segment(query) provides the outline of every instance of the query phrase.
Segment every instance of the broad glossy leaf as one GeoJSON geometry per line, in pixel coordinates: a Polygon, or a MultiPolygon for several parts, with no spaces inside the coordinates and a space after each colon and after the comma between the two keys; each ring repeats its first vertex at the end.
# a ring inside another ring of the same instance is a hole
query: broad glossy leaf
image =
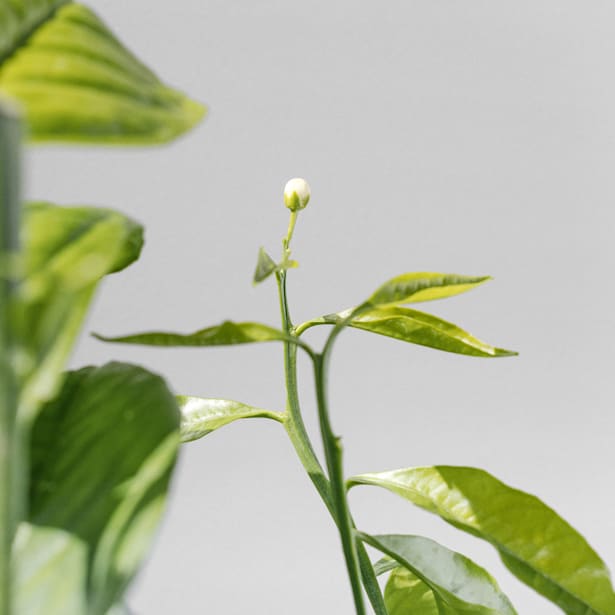
{"type": "MultiPolygon", "coordinates": [[[[349,326],[412,343],[454,353],[486,358],[513,356],[517,353],[488,345],[452,323],[446,321],[430,314],[403,307],[387,307],[375,309],[357,316],[350,321],[349,326]]],[[[339,314],[323,317],[326,322],[336,323],[343,320],[350,314],[351,310],[339,314]]]]}
{"type": "Polygon", "coordinates": [[[489,276],[468,276],[428,272],[417,272],[403,274],[388,281],[375,291],[366,303],[378,307],[428,301],[446,298],[466,292],[491,279],[489,276]]]}
{"type": "Polygon", "coordinates": [[[448,549],[436,542],[421,536],[403,535],[391,535],[371,536],[361,533],[360,537],[363,541],[394,559],[405,568],[412,572],[428,585],[433,592],[437,602],[448,608],[447,612],[471,615],[515,615],[516,612],[493,578],[482,568],[464,556],[448,549]]]}
{"type": "Polygon", "coordinates": [[[99,334],[93,334],[98,340],[109,342],[157,346],[190,346],[194,347],[207,346],[218,346],[286,340],[287,336],[281,331],[260,323],[250,322],[237,323],[230,321],[226,321],[221,324],[213,327],[206,328],[190,334],[182,334],[166,332],[152,332],[114,337],[103,336],[99,334]]]}
{"type": "Polygon", "coordinates": [[[253,283],[257,284],[265,280],[277,269],[277,264],[261,246],[259,252],[256,267],[253,278],[253,283]]]}
{"type": "Polygon", "coordinates": [[[34,424],[31,447],[30,510],[28,520],[19,529],[15,552],[17,572],[17,612],[50,615],[102,615],[118,602],[146,553],[164,506],[170,476],[179,444],[179,416],[175,399],[161,378],[135,366],[113,363],[100,368],[88,367],[68,374],[58,398],[45,405],[34,424]]]}
{"type": "Polygon", "coordinates": [[[220,399],[212,399],[189,396],[176,396],[180,408],[181,418],[181,442],[188,442],[200,439],[215,430],[237,420],[251,418],[269,418],[283,423],[285,419],[285,413],[253,407],[236,401],[220,399]]]}
{"type": "Polygon", "coordinates": [[[389,615],[446,615],[445,607],[440,608],[430,587],[410,571],[405,568],[397,566],[391,574],[385,587],[384,596],[389,615]]]}
{"type": "Polygon", "coordinates": [[[18,289],[21,307],[19,316],[23,349],[21,360],[21,375],[25,385],[22,394],[22,413],[30,414],[41,403],[55,394],[60,374],[77,335],[98,282],[105,275],[122,269],[138,258],[143,241],[141,227],[133,221],[111,210],[82,207],[64,208],[44,203],[33,203],[25,208],[23,220],[23,263],[18,289]]]}
{"type": "Polygon", "coordinates": [[[201,120],[205,111],[204,107],[165,85],[121,44],[99,18],[89,9],[79,4],[47,0],[12,0],[0,10],[0,51],[3,61],[0,65],[0,93],[16,98],[23,105],[30,128],[31,137],[39,142],[52,140],[117,143],[156,143],[169,141],[188,130],[201,120]]]}
{"type": "Polygon", "coordinates": [[[348,482],[352,485],[365,484],[383,487],[442,518],[456,527],[491,543],[499,552],[506,566],[522,581],[553,602],[570,615],[615,615],[615,596],[607,567],[582,536],[538,498],[508,486],[483,470],[467,467],[438,466],[406,469],[354,477],[348,482]]]}

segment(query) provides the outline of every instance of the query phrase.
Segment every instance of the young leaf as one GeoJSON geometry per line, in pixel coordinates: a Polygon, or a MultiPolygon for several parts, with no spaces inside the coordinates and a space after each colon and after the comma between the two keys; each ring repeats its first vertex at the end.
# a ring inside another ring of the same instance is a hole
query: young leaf
{"type": "MultiPolygon", "coordinates": [[[[449,352],[477,357],[500,357],[513,356],[518,353],[491,346],[479,340],[457,326],[433,315],[403,307],[387,307],[375,309],[357,316],[350,321],[349,326],[397,339],[403,341],[449,352]]],[[[325,322],[335,323],[344,319],[349,312],[341,313],[324,317],[325,322]]]]}
{"type": "Polygon", "coordinates": [[[425,272],[403,274],[391,279],[376,290],[366,302],[376,307],[381,307],[389,305],[397,305],[435,300],[450,297],[470,290],[491,279],[489,276],[465,276],[454,274],[448,274],[425,272]]]}
{"type": "Polygon", "coordinates": [[[538,498],[508,486],[483,470],[465,467],[437,466],[405,469],[381,473],[360,475],[349,480],[350,485],[366,484],[380,486],[439,516],[456,527],[491,543],[498,551],[504,563],[515,576],[557,605],[570,615],[615,615],[615,596],[607,567],[581,535],[538,498]]]}
{"type": "Polygon", "coordinates": [[[99,281],[105,275],[122,269],[138,258],[143,241],[141,227],[133,221],[111,210],[82,207],[63,208],[44,203],[32,203],[25,208],[23,219],[23,261],[17,288],[20,305],[18,320],[22,347],[21,376],[23,382],[22,411],[27,415],[32,414],[40,403],[47,400],[55,394],[66,359],[78,334],[90,302],[99,281]]]}
{"type": "Polygon", "coordinates": [[[220,399],[211,399],[187,396],[176,396],[180,408],[181,418],[181,442],[188,442],[200,439],[215,430],[237,420],[251,418],[268,418],[282,423],[286,420],[284,413],[249,406],[235,401],[220,399]]]}
{"type": "Polygon", "coordinates": [[[252,322],[235,323],[228,320],[219,325],[203,329],[191,334],[181,334],[166,332],[151,332],[115,337],[109,337],[98,334],[92,334],[99,340],[109,342],[159,346],[193,346],[191,347],[232,345],[272,341],[283,341],[288,338],[283,332],[263,324],[252,322]]]}
{"type": "Polygon", "coordinates": [[[277,266],[275,262],[262,247],[260,247],[256,267],[253,278],[253,283],[258,284],[266,279],[276,270],[277,266]]]}
{"type": "Polygon", "coordinates": [[[430,587],[409,570],[398,565],[390,575],[385,588],[384,596],[389,615],[447,615],[447,611],[440,608],[436,601],[434,593],[430,587]]]}
{"type": "Polygon", "coordinates": [[[412,572],[432,590],[437,603],[442,603],[448,613],[461,613],[469,615],[517,615],[507,597],[502,592],[494,579],[482,568],[461,554],[454,552],[431,540],[420,536],[396,535],[371,536],[364,534],[359,534],[363,541],[394,559],[405,568],[412,572]]]}
{"type": "Polygon", "coordinates": [[[0,39],[0,93],[16,98],[24,108],[32,137],[36,141],[71,141],[142,144],[167,142],[184,133],[201,120],[205,112],[204,107],[165,85],[127,50],[91,10],[79,4],[67,3],[61,0],[13,0],[0,9],[0,19],[3,29],[0,39]]]}
{"type": "Polygon", "coordinates": [[[135,366],[112,363],[100,368],[88,367],[68,374],[59,397],[44,406],[34,423],[31,441],[31,469],[29,517],[19,530],[14,553],[17,576],[17,612],[51,615],[102,615],[118,602],[146,553],[161,514],[179,443],[179,416],[175,400],[161,378],[135,366]]]}

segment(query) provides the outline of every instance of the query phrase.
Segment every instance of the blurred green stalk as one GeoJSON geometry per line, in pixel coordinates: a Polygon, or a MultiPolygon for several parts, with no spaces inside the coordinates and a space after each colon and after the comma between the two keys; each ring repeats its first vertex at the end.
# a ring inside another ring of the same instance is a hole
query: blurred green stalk
{"type": "Polygon", "coordinates": [[[0,398],[0,615],[12,615],[12,587],[11,550],[24,495],[25,485],[20,485],[14,461],[19,458],[17,448],[20,439],[16,435],[16,422],[18,389],[12,360],[15,342],[12,324],[14,311],[13,306],[14,283],[12,271],[18,248],[19,219],[20,151],[21,132],[19,119],[15,110],[7,103],[0,101],[0,398]]]}

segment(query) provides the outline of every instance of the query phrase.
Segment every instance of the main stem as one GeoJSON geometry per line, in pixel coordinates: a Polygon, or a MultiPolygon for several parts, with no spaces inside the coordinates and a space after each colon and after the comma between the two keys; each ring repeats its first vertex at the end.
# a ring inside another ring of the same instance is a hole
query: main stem
{"type": "Polygon", "coordinates": [[[10,615],[12,611],[12,581],[11,550],[24,495],[19,478],[19,444],[21,440],[17,433],[17,392],[16,377],[12,363],[12,351],[15,343],[12,322],[14,284],[12,278],[12,260],[16,256],[18,245],[19,178],[20,134],[19,121],[14,113],[0,105],[0,615],[10,615]]]}

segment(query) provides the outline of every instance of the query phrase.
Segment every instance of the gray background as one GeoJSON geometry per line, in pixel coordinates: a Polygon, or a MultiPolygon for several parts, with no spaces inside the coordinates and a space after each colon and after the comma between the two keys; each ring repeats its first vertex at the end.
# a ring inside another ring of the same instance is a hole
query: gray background
{"type": "MultiPolygon", "coordinates": [[[[301,216],[293,250],[301,265],[289,282],[294,318],[298,321],[355,304],[391,275],[414,269],[493,275],[497,280],[466,296],[425,306],[495,344],[520,350],[520,358],[491,361],[449,355],[358,332],[344,334],[332,366],[333,426],[344,438],[348,474],[441,462],[485,467],[508,483],[540,495],[585,535],[611,566],[615,566],[615,521],[612,471],[614,418],[611,349],[614,341],[612,264],[615,140],[613,2],[398,0],[378,2],[182,0],[171,4],[93,0],[92,4],[131,48],[171,83],[210,105],[208,122],[171,147],[145,150],[44,147],[28,153],[28,195],[63,202],[100,204],[119,208],[146,224],[148,241],[141,262],[104,283],[86,329],[113,334],[155,328],[189,331],[230,318],[278,323],[274,285],[250,286],[257,248],[262,244],[276,255],[287,221],[280,194],[287,178],[302,175],[312,183],[313,201],[301,216]]],[[[130,603],[140,615],[352,613],[352,606],[336,533],[278,424],[254,421],[230,426],[183,450],[168,513],[151,559],[132,591],[130,603]]],[[[275,345],[211,350],[164,350],[106,346],[84,336],[74,356],[73,365],[119,359],[141,363],[166,375],[177,392],[236,399],[271,408],[283,407],[281,348],[275,345]]],[[[350,498],[360,527],[371,532],[425,533],[490,568],[521,613],[548,614],[560,612],[507,574],[491,549],[384,491],[362,488],[350,498]]],[[[302,361],[304,408],[311,430],[315,425],[310,372],[302,361]]]]}

